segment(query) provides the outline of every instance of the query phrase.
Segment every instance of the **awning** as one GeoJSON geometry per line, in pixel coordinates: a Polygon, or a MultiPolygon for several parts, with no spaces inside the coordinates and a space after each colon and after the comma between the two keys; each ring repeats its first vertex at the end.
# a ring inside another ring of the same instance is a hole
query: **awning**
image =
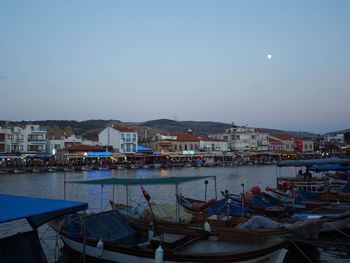
{"type": "Polygon", "coordinates": [[[342,165],[350,165],[350,159],[330,158],[326,158],[328,159],[320,159],[300,160],[292,160],[282,161],[277,164],[278,167],[293,166],[304,166],[309,167],[315,165],[337,164],[342,165]]]}
{"type": "Polygon", "coordinates": [[[309,167],[309,170],[312,171],[320,172],[323,171],[350,171],[350,165],[346,166],[338,165],[319,165],[315,166],[309,167]]]}
{"type": "Polygon", "coordinates": [[[133,178],[135,179],[127,178],[111,178],[107,179],[91,180],[71,181],[65,182],[68,183],[92,184],[99,185],[147,185],[170,184],[179,184],[183,183],[197,180],[201,180],[211,178],[215,178],[215,176],[192,176],[190,177],[173,177],[151,178],[133,178]]]}
{"type": "Polygon", "coordinates": [[[83,202],[65,201],[66,200],[47,199],[19,196],[0,194],[0,223],[2,223],[25,218],[28,222],[34,229],[47,222],[55,218],[69,213],[73,213],[77,211],[83,210],[88,208],[88,204],[83,202]]]}
{"type": "Polygon", "coordinates": [[[139,145],[138,147],[137,145],[137,151],[154,151],[150,148],[144,147],[139,145]]]}

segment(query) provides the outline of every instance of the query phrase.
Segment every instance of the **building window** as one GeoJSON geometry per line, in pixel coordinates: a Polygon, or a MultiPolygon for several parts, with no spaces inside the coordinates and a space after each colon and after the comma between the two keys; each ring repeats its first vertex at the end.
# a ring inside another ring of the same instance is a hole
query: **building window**
{"type": "Polygon", "coordinates": [[[130,142],[130,134],[126,134],[126,141],[129,142],[130,142]]]}
{"type": "Polygon", "coordinates": [[[182,149],[182,145],[180,143],[179,148],[180,152],[182,149]]]}
{"type": "Polygon", "coordinates": [[[228,136],[223,136],[224,141],[225,140],[228,140],[228,136]]]}
{"type": "Polygon", "coordinates": [[[125,134],[121,134],[121,141],[124,141],[125,140],[124,135],[125,134]]]}
{"type": "Polygon", "coordinates": [[[177,145],[175,143],[174,148],[174,150],[177,151],[177,145]]]}
{"type": "Polygon", "coordinates": [[[191,144],[190,147],[191,150],[193,150],[193,144],[191,144]]]}
{"type": "Polygon", "coordinates": [[[132,142],[136,142],[136,134],[132,134],[132,142]]]}
{"type": "Polygon", "coordinates": [[[252,135],[252,139],[255,140],[256,139],[256,135],[252,135]]]}

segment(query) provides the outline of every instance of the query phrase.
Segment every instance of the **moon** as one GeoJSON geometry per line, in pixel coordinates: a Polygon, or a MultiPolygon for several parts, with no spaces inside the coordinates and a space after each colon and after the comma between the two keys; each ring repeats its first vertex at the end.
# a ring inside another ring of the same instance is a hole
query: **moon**
{"type": "Polygon", "coordinates": [[[267,57],[269,60],[272,59],[272,55],[270,54],[268,54],[267,57]]]}

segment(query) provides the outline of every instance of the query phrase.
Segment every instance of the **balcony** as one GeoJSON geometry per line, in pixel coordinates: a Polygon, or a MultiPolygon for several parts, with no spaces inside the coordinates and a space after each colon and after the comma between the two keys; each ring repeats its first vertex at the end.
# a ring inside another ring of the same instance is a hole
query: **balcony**
{"type": "Polygon", "coordinates": [[[47,141],[47,139],[36,139],[28,138],[28,143],[46,143],[47,141]]]}

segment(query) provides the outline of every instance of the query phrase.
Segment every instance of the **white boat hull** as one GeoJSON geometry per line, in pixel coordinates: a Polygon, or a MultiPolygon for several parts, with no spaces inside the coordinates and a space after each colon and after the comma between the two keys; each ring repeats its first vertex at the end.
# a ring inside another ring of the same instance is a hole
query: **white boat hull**
{"type": "MultiPolygon", "coordinates": [[[[102,256],[99,258],[113,262],[126,263],[154,263],[156,259],[152,258],[138,257],[139,256],[130,255],[113,251],[104,250],[102,256]]],[[[287,252],[287,250],[283,248],[278,249],[272,252],[256,258],[248,260],[242,261],[235,261],[233,262],[248,263],[258,263],[262,262],[267,263],[282,263],[287,252]]],[[[85,245],[81,243],[68,238],[69,237],[61,236],[65,244],[72,249],[82,254],[84,250],[86,255],[97,258],[97,248],[93,246],[85,245]]],[[[165,260],[164,263],[175,263],[179,261],[169,261],[165,260]]],[[[187,263],[191,263],[189,260],[187,263]]]]}

